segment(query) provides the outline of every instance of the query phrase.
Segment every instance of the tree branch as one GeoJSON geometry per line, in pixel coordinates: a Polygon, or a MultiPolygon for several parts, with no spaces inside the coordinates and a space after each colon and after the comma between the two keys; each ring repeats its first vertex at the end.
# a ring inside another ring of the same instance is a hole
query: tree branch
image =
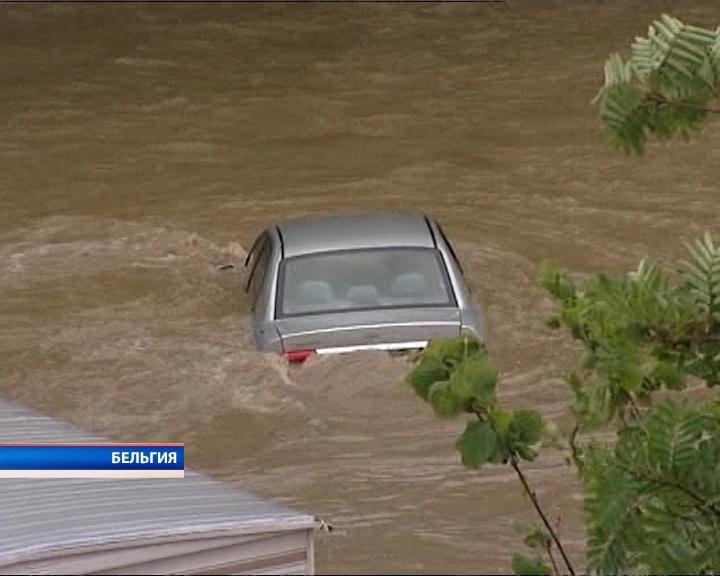
{"type": "Polygon", "coordinates": [[[556,561],[552,552],[552,544],[548,543],[545,549],[550,560],[555,576],[560,576],[561,574],[558,568],[556,561]]]}
{"type": "Polygon", "coordinates": [[[702,507],[707,509],[720,518],[720,508],[711,502],[703,495],[698,493],[690,487],[671,479],[666,478],[648,470],[633,470],[616,462],[615,465],[623,471],[637,480],[645,481],[677,490],[685,494],[702,507]]]}
{"type": "Polygon", "coordinates": [[[654,93],[646,94],[646,99],[650,102],[661,104],[666,104],[709,113],[720,114],[720,109],[700,106],[679,101],[673,101],[660,94],[654,93]]]}
{"type": "Polygon", "coordinates": [[[720,93],[717,88],[713,83],[708,82],[708,85],[715,96],[719,101],[720,99],[720,93]]]}
{"type": "Polygon", "coordinates": [[[577,445],[576,441],[580,428],[577,423],[570,434],[569,443],[571,450],[571,456],[573,461],[578,469],[580,473],[582,473],[584,465],[582,458],[581,452],[577,445]]]}
{"type": "Polygon", "coordinates": [[[556,532],[550,523],[540,505],[535,493],[531,488],[515,457],[510,457],[510,463],[521,481],[523,488],[533,505],[537,513],[558,549],[571,576],[575,576],[575,572],[571,563],[562,545],[556,532]]]}

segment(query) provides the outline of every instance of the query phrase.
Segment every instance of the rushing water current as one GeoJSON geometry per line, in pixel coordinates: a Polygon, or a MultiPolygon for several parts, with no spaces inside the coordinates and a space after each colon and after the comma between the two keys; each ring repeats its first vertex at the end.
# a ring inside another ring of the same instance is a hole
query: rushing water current
{"type": "MultiPolygon", "coordinates": [[[[703,26],[720,24],[718,2],[526,1],[499,3],[425,4],[0,4],[0,394],[122,441],[185,441],[191,467],[323,517],[336,528],[316,545],[319,572],[506,572],[511,554],[523,547],[511,521],[533,517],[511,470],[495,466],[474,474],[461,467],[453,447],[463,420],[441,422],[402,382],[406,361],[379,353],[324,357],[295,370],[253,350],[248,335],[240,265],[249,244],[266,223],[304,214],[409,209],[433,213],[453,240],[489,323],[489,348],[501,372],[500,396],[509,406],[531,406],[560,423],[566,420],[568,396],[561,376],[574,359],[571,342],[542,324],[553,305],[535,284],[535,266],[546,257],[579,272],[628,270],[646,253],[670,263],[682,253],[682,242],[718,224],[720,125],[711,123],[691,144],[652,145],[643,159],[626,158],[605,145],[590,102],[602,79],[602,65],[609,52],[625,49],[664,10],[703,26]],[[230,263],[239,267],[220,272],[215,267],[230,263]]],[[[584,535],[577,480],[552,450],[525,468],[579,565],[584,535]]]]}

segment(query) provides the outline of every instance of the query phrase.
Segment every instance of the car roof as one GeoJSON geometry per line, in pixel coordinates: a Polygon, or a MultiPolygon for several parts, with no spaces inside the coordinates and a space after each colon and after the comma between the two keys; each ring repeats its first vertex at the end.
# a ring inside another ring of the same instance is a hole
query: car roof
{"type": "Polygon", "coordinates": [[[290,257],[313,253],[330,251],[369,248],[410,247],[419,247],[430,248],[435,247],[435,240],[427,219],[423,214],[411,213],[376,213],[374,214],[355,214],[299,218],[279,224],[278,229],[282,238],[284,257],[290,257]]]}

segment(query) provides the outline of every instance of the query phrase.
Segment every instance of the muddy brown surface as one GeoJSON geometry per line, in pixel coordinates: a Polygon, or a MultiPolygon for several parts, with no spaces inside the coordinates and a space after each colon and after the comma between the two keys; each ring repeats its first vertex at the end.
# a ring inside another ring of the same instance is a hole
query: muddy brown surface
{"type": "MultiPolygon", "coordinates": [[[[502,373],[501,398],[510,406],[531,406],[562,424],[569,400],[561,376],[573,360],[571,343],[542,324],[552,305],[535,283],[535,266],[545,257],[578,271],[625,271],[646,253],[670,263],[683,252],[682,241],[717,225],[720,124],[711,122],[691,144],[652,145],[644,159],[626,158],[605,146],[590,102],[600,84],[605,56],[626,47],[663,10],[701,25],[717,26],[720,12],[715,2],[532,1],[489,4],[316,4],[0,5],[0,387],[0,394],[119,440],[186,442],[188,464],[213,476],[321,516],[336,527],[316,545],[318,570],[323,573],[508,572],[510,554],[523,548],[511,520],[533,517],[510,470],[496,466],[475,474],[462,468],[452,446],[463,421],[442,422],[401,382],[408,365],[382,353],[322,358],[290,371],[277,357],[258,354],[250,346],[239,271],[216,272],[217,264],[239,264],[256,234],[270,221],[307,214],[406,209],[425,211],[438,218],[455,244],[489,323],[489,347],[502,373]]],[[[562,516],[560,532],[580,566],[583,536],[577,482],[552,450],[526,468],[551,516],[562,516]]]]}

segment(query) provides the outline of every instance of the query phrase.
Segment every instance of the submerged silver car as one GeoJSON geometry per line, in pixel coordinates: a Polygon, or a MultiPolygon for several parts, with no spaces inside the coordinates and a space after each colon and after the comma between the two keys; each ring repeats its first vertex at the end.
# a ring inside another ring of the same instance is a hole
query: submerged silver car
{"type": "Polygon", "coordinates": [[[281,352],[292,363],[302,362],[312,354],[338,353],[369,349],[398,350],[422,349],[430,339],[457,336],[466,332],[483,339],[484,327],[480,311],[474,306],[464,281],[462,269],[449,242],[438,223],[427,216],[412,214],[370,214],[297,219],[268,227],[255,241],[244,264],[248,270],[246,289],[250,300],[254,341],[260,350],[281,352]]]}

